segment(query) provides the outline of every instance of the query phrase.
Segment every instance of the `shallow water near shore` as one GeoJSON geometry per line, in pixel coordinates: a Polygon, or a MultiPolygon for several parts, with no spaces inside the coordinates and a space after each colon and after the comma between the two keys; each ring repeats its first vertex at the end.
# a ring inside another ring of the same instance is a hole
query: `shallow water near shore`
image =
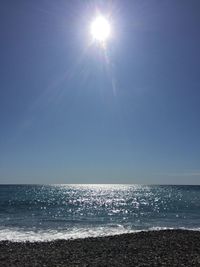
{"type": "Polygon", "coordinates": [[[0,240],[21,241],[49,241],[47,240],[93,237],[135,232],[143,230],[176,229],[180,229],[200,230],[200,186],[186,186],[154,185],[150,186],[136,185],[0,185],[0,240]]]}

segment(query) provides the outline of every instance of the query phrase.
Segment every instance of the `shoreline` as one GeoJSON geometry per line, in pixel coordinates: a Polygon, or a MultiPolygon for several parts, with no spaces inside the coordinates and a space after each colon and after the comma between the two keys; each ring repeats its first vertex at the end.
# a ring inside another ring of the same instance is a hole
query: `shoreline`
{"type": "MultiPolygon", "coordinates": [[[[45,234],[49,234],[49,232],[46,233],[42,231],[35,232],[31,231],[30,232],[26,231],[26,235],[23,236],[24,231],[14,232],[14,237],[11,231],[8,235],[6,239],[2,239],[2,236],[0,236],[0,243],[2,242],[15,243],[46,243],[58,241],[73,241],[81,239],[87,240],[85,239],[98,238],[112,237],[130,234],[135,234],[143,232],[152,232],[173,231],[184,231],[199,232],[200,234],[200,227],[194,228],[186,228],[182,227],[180,228],[176,228],[170,227],[172,228],[162,227],[152,227],[154,228],[139,230],[132,230],[118,231],[107,233],[104,232],[102,235],[102,232],[97,234],[91,233],[88,235],[83,234],[84,230],[86,230],[82,228],[83,232],[81,230],[75,237],[71,232],[69,236],[66,236],[66,232],[60,232],[58,236],[57,237],[53,235],[50,237],[45,236],[45,234]],[[28,234],[33,234],[38,236],[36,238],[31,236],[30,238],[28,234]],[[61,236],[63,233],[63,239],[61,236]]],[[[4,232],[4,236],[8,234],[4,232]]]]}
{"type": "Polygon", "coordinates": [[[92,237],[77,239],[61,240],[38,242],[22,242],[0,241],[0,265],[5,267],[10,266],[25,266],[29,267],[42,266],[50,267],[57,266],[105,266],[188,266],[200,266],[200,231],[186,230],[157,230],[155,231],[146,231],[109,236],[101,237],[92,237]]]}

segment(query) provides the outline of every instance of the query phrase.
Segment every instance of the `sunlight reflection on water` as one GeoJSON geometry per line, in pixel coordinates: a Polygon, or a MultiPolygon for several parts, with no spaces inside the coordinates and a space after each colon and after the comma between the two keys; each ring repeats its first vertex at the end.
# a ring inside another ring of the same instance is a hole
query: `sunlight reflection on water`
{"type": "Polygon", "coordinates": [[[162,227],[173,228],[178,228],[183,227],[192,229],[200,227],[200,187],[166,186],[121,185],[90,185],[42,185],[0,186],[0,221],[0,239],[6,231],[15,233],[19,232],[24,237],[33,233],[38,236],[40,234],[45,238],[50,235],[55,237],[62,236],[66,238],[73,236],[92,236],[96,233],[99,235],[119,233],[132,231],[145,230],[162,227]]]}

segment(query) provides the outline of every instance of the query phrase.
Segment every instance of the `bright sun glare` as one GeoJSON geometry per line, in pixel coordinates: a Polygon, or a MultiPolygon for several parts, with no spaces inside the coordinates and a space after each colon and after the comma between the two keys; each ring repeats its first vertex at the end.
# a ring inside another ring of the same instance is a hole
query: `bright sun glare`
{"type": "Polygon", "coordinates": [[[100,42],[104,42],[110,37],[111,29],[110,24],[108,20],[102,16],[99,16],[94,19],[91,24],[90,29],[91,34],[94,40],[96,40],[100,42]]]}

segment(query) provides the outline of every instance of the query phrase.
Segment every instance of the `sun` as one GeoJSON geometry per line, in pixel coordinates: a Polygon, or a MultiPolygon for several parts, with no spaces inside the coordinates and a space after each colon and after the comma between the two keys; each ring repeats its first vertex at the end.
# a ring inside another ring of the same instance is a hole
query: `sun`
{"type": "Polygon", "coordinates": [[[102,43],[103,43],[110,37],[111,31],[111,26],[109,22],[106,18],[102,16],[97,16],[91,23],[90,28],[90,32],[92,36],[93,39],[102,43]]]}

